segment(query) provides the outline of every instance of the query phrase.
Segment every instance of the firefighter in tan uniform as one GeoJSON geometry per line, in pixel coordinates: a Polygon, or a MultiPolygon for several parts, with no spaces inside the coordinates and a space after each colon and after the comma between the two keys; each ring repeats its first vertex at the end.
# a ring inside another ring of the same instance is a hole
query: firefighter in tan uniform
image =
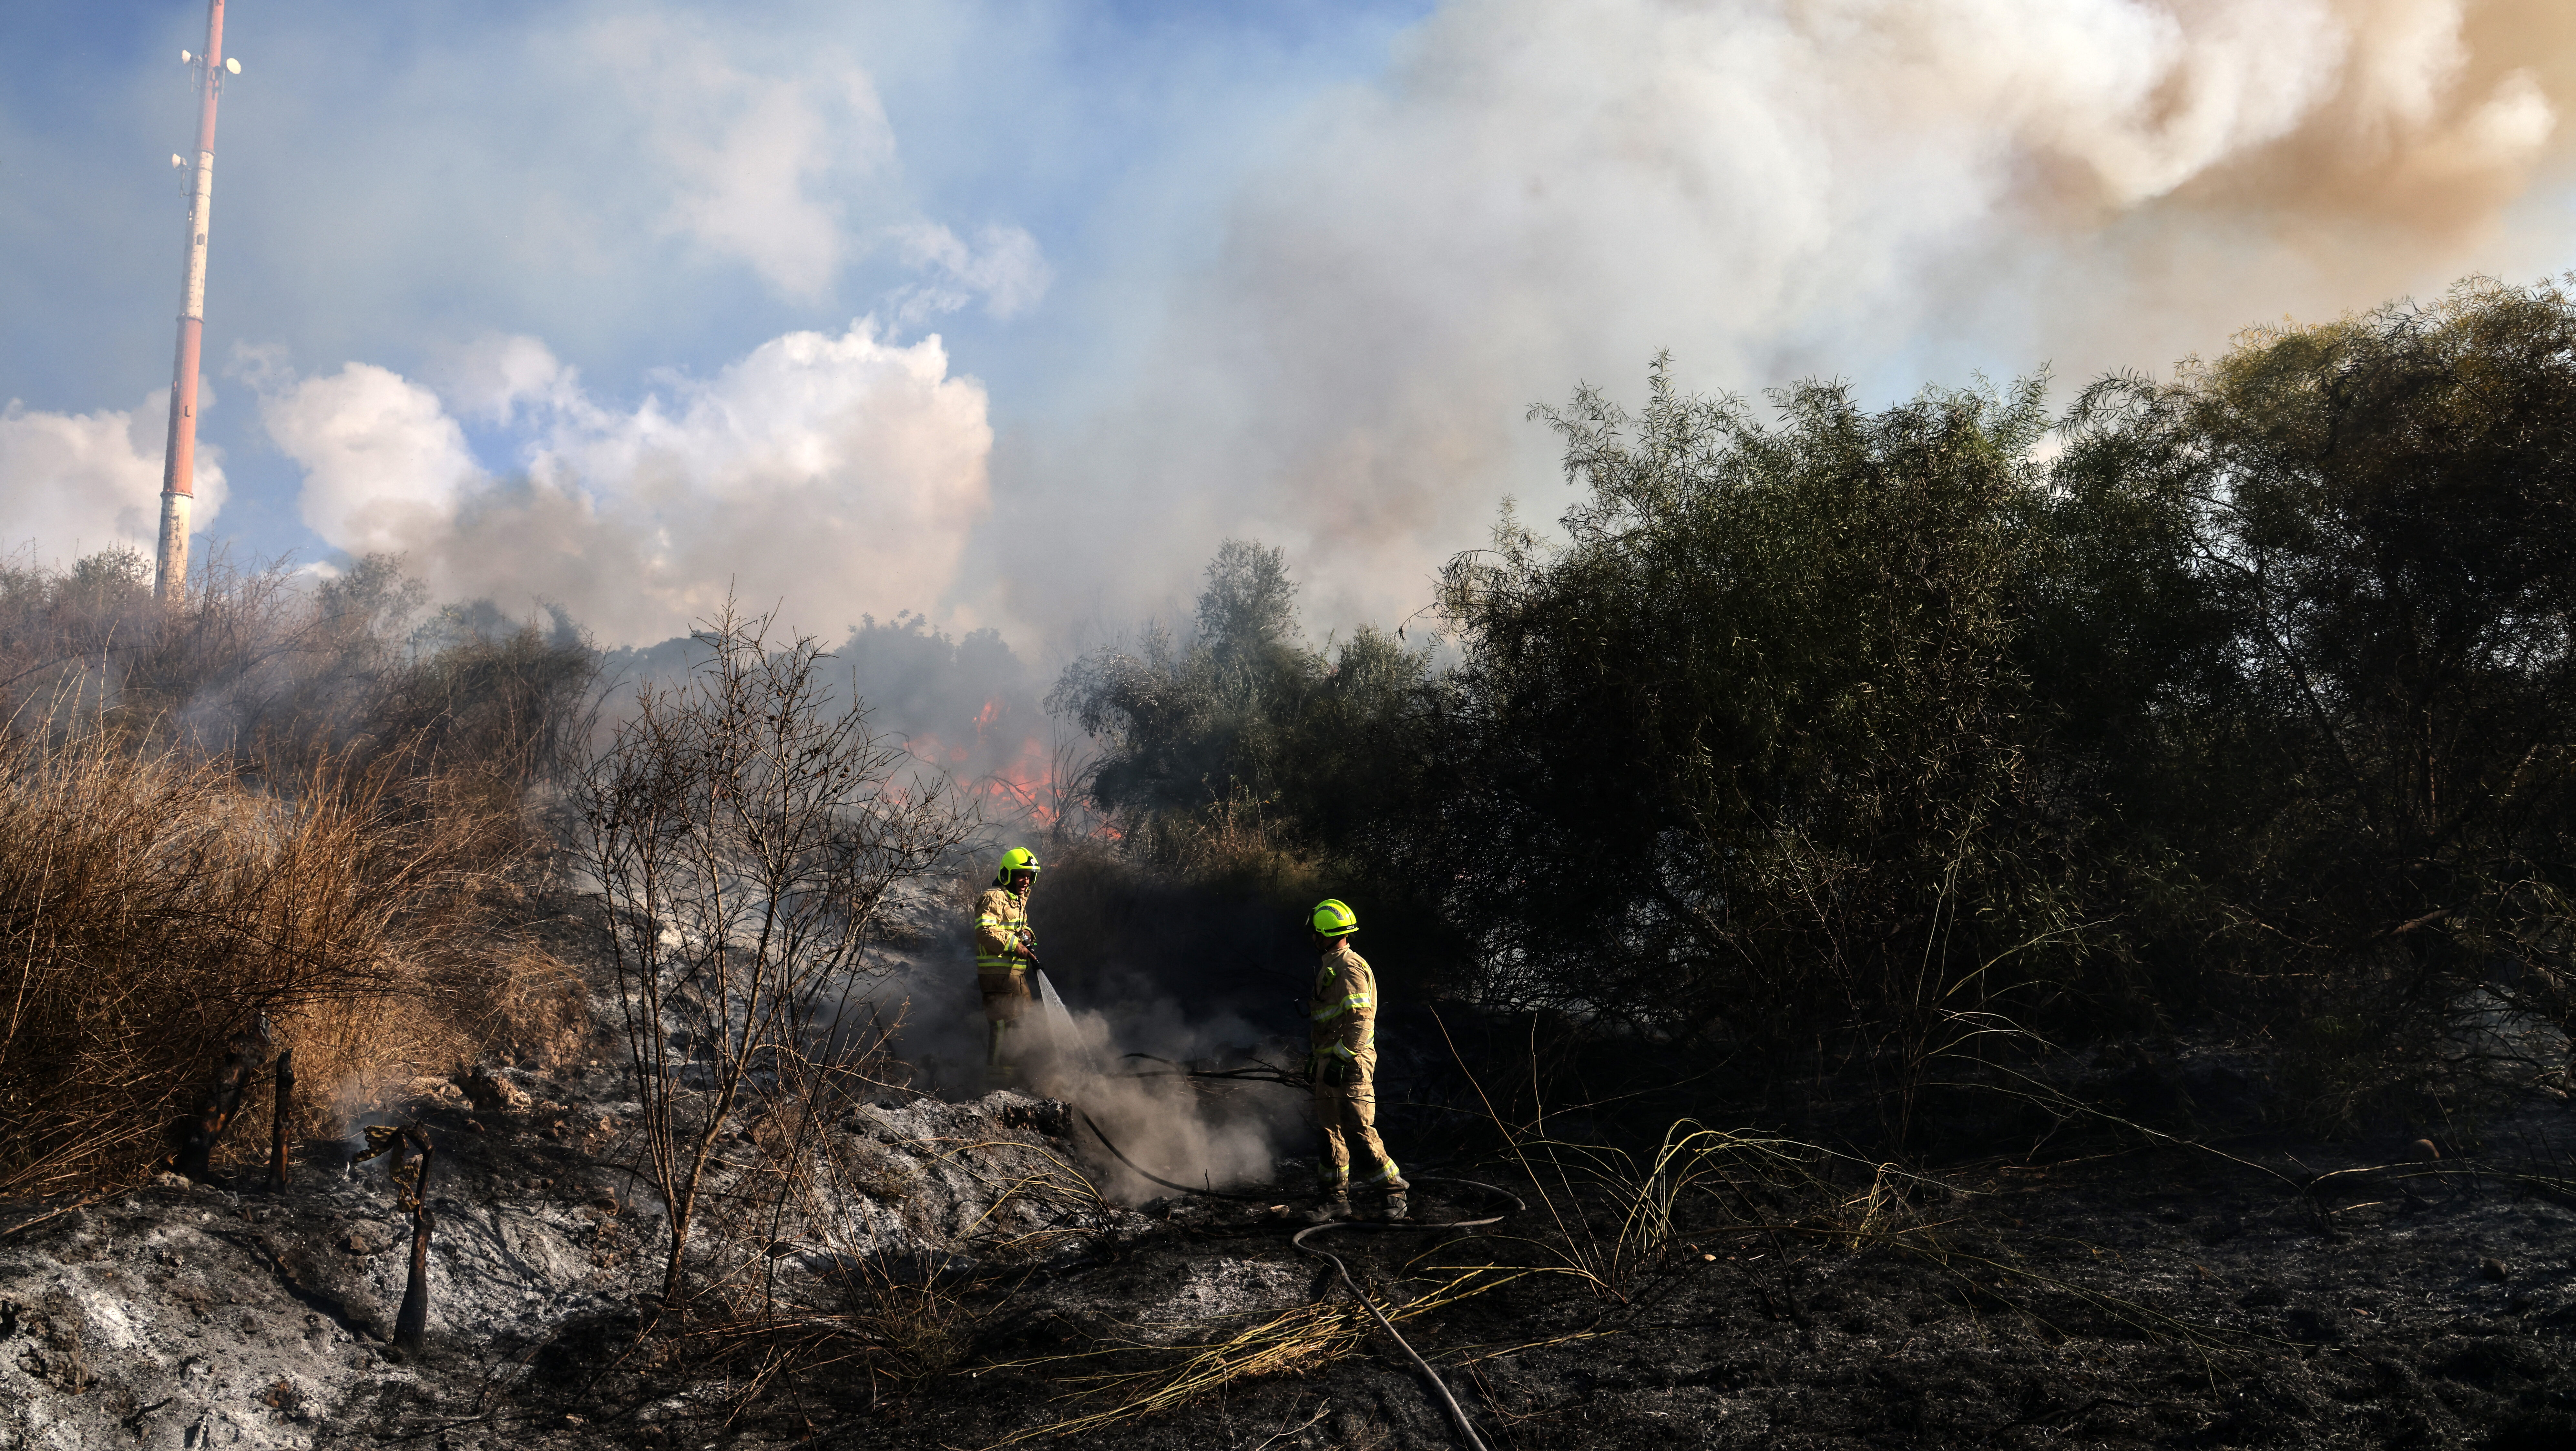
{"type": "Polygon", "coordinates": [[[988,1029],[987,1089],[1014,1086],[1019,1071],[1020,1026],[1033,1000],[1031,976],[1036,966],[1026,904],[1040,865],[1033,853],[1023,847],[1006,851],[997,867],[994,886],[981,893],[975,906],[974,945],[978,984],[988,1029]]]}
{"type": "Polygon", "coordinates": [[[1320,959],[1310,1001],[1310,1071],[1323,1146],[1319,1169],[1324,1198],[1312,1216],[1317,1222],[1348,1217],[1353,1145],[1361,1156],[1362,1184],[1384,1188],[1386,1218],[1401,1219],[1407,1215],[1406,1184],[1375,1130],[1374,1071],[1378,1060],[1373,1036],[1377,1005],[1373,972],[1349,943],[1358,926],[1354,912],[1338,899],[1327,899],[1316,907],[1309,919],[1320,959]]]}

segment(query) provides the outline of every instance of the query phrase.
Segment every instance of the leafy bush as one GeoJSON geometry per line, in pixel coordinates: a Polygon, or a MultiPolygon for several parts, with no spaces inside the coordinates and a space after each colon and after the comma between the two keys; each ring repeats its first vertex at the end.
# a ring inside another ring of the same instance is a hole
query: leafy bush
{"type": "Polygon", "coordinates": [[[1104,747],[1091,788],[1140,859],[1176,862],[1247,815],[1266,841],[1437,916],[1454,988],[1495,1008],[1550,1009],[1659,1036],[1781,1047],[1839,1034],[1918,1080],[1929,1061],[2003,1042],[2019,1023],[2085,1034],[2216,1018],[2279,1024],[2324,1120],[2359,1112],[2375,1084],[2453,1092],[2484,1017],[2510,1007],[2576,1026],[2568,959],[2576,894],[2576,305],[2559,289],[2470,282],[2433,307],[2393,306],[2319,327],[2262,329],[2167,381],[2106,377],[2053,422],[2039,379],[1863,409],[1844,386],[1807,382],[1772,395],[1768,420],[1740,399],[1683,396],[1659,361],[1634,416],[1591,387],[1539,415],[1561,435],[1580,499],[1549,538],[1505,515],[1492,548],[1453,561],[1437,600],[1459,654],[1447,668],[1365,629],[1333,655],[1300,643],[1282,554],[1231,541],[1211,566],[1194,637],[1085,657],[1053,697],[1104,747]]]}
{"type": "MultiPolygon", "coordinates": [[[[2342,1013],[2380,1068],[2429,1062],[2467,990],[2485,983],[2564,1022],[2576,776],[2569,771],[2576,720],[2576,304],[2558,289],[2469,282],[2434,307],[2392,307],[2320,327],[2258,329],[2218,363],[2186,368],[2172,383],[2106,378],[2078,401],[2060,466],[2062,535],[2121,540],[2069,573],[2098,597],[2131,601],[2121,625],[2077,611],[2060,641],[2120,640],[2132,695],[2152,705],[2112,719],[2094,712],[2067,754],[2119,783],[2125,856],[2152,866],[2165,901],[2185,907],[2157,930],[2191,949],[2191,990],[2221,997],[2246,984],[2280,1009],[2342,1013]]],[[[2111,650],[2059,643],[2070,684],[2111,650]]]]}
{"type": "MultiPolygon", "coordinates": [[[[1072,663],[1049,696],[1048,709],[1072,718],[1099,746],[1079,784],[1108,821],[1119,861],[1104,858],[1094,843],[1059,842],[1058,860],[1086,862],[1083,898],[1098,898],[1093,911],[1173,942],[1224,940],[1224,959],[1303,954],[1303,913],[1321,895],[1341,896],[1361,912],[1374,951],[1385,947],[1395,983],[1409,990],[1436,982],[1441,964],[1463,960],[1464,942],[1406,856],[1418,830],[1413,816],[1444,742],[1449,679],[1433,670],[1430,654],[1369,626],[1320,648],[1304,644],[1282,550],[1227,540],[1209,566],[1189,638],[1148,628],[1137,651],[1101,648],[1072,663]]],[[[1054,877],[1040,908],[1051,920],[1072,919],[1075,876],[1054,877]]]]}
{"type": "Polygon", "coordinates": [[[2015,600],[2031,562],[2024,523],[2040,474],[2027,455],[2047,425],[2036,381],[2003,395],[1935,392],[1871,415],[1838,386],[1807,385],[1779,394],[1776,428],[1735,400],[1681,397],[1659,364],[1645,413],[1633,418],[1593,389],[1547,418],[1567,440],[1567,470],[1589,490],[1555,545],[1507,522],[1492,551],[1460,559],[1444,577],[1442,602],[1464,649],[1445,811],[1416,851],[1451,864],[1450,912],[1490,925],[1481,942],[1487,991],[1516,1006],[1553,1006],[1686,1037],[1718,1026],[1751,1042],[1795,1041],[1821,1022],[1946,1010],[1990,997],[2081,922],[2064,809],[2032,771],[2031,683],[2017,667],[2015,600]]]}

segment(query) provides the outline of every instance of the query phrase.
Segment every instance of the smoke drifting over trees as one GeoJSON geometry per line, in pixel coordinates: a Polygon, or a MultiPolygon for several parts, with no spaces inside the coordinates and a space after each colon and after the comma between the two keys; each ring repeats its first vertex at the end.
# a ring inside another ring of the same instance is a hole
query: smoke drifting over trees
{"type": "Polygon", "coordinates": [[[1521,406],[1670,347],[1694,388],[1825,373],[1852,377],[1862,399],[1900,397],[1920,379],[2053,366],[2073,378],[2210,351],[2253,317],[2326,318],[2413,290],[2429,295],[2467,269],[2522,276],[2565,258],[2556,209],[2529,205],[2566,170],[2572,22],[2549,5],[2134,3],[1517,4],[1445,6],[1405,40],[1387,76],[1322,103],[1232,205],[1218,256],[1163,286],[1178,294],[1130,392],[1045,455],[1000,454],[997,487],[1029,526],[996,533],[1024,616],[1095,586],[1063,546],[1201,557],[1224,535],[1273,540],[1304,561],[1311,610],[1328,623],[1397,616],[1421,603],[1417,584],[1507,496],[1551,498],[1546,452],[1517,421],[1521,406]]]}
{"type": "Polygon", "coordinates": [[[1873,1053],[1920,1056],[2007,1022],[2075,1035],[2228,1021],[2266,1025],[2299,1064],[2296,1111],[2329,1123],[2463,1087],[2442,1066],[2472,990],[2570,1025],[2566,740],[2576,728],[2576,494],[2568,432],[2576,419],[2576,304],[2556,289],[2467,284],[2436,308],[2393,307],[2324,328],[2257,331],[2225,358],[2164,385],[2116,375],[2085,390],[2049,463],[2043,386],[1925,394],[1873,412],[1838,385],[1800,384],[1756,406],[1684,393],[1659,363],[1640,414],[1589,388],[1549,417],[1583,496],[1552,543],[1506,516],[1492,549],[1459,556],[1443,579],[1441,615],[1460,653],[1445,669],[1365,631],[1331,655],[1296,643],[1277,554],[1230,543],[1210,568],[1197,642],[1086,657],[1057,689],[1105,748],[1090,789],[1141,846],[1185,840],[1249,812],[1272,846],[1381,893],[1410,893],[1463,946],[1439,970],[1469,1000],[1776,1052],[1850,1032],[1873,1053]]]}
{"type": "MultiPolygon", "coordinates": [[[[1427,926],[1419,958],[1474,990],[1687,1032],[1920,1008],[1926,940],[1991,989],[2088,1020],[2146,1020],[2185,995],[2267,1000],[2278,955],[2377,962],[2372,1013],[2396,1014],[2554,921],[2549,757],[2564,708],[2547,580],[2555,517],[2474,460],[2524,458],[2551,414],[2556,293],[2479,290],[2435,309],[2259,335],[2222,363],[2091,387],[2064,431],[2037,386],[1906,394],[1996,356],[2078,377],[2208,347],[2247,316],[2332,314],[2442,277],[2458,258],[2539,256],[2524,221],[2566,171],[2576,21],[2553,4],[2329,0],[2261,6],[2133,0],[1544,5],[1482,0],[1442,7],[1403,34],[1383,72],[1312,97],[1207,194],[1199,232],[1088,266],[1016,222],[839,206],[818,187],[894,176],[901,120],[851,53],[788,56],[710,21],[687,62],[665,62],[653,19],[546,32],[569,91],[602,104],[675,64],[641,162],[667,192],[644,213],[810,312],[872,248],[912,270],[856,322],[758,329],[691,371],[598,387],[522,320],[380,360],[253,339],[229,367],[298,482],[297,514],[356,565],[296,601],[375,612],[397,553],[466,642],[549,604],[526,649],[576,658],[589,629],[631,678],[686,668],[685,632],[729,592],[842,647],[833,666],[915,756],[1045,820],[1073,779],[1057,731],[1074,726],[1104,753],[1079,779],[1137,859],[1188,871],[1257,841],[1270,892],[1329,862],[1427,926]],[[1669,348],[1641,416],[1588,389],[1554,415],[1583,502],[1440,572],[1510,494],[1554,498],[1547,438],[1519,409],[1669,348]],[[1052,393],[1006,397],[940,338],[898,333],[936,317],[1079,329],[1083,366],[1052,393]],[[1194,626],[1079,655],[1050,699],[1032,662],[1146,612],[1217,550],[1194,626]],[[1776,420],[1696,380],[1788,377],[1829,364],[1850,379],[1784,392],[1776,420]],[[2318,450],[2390,423],[2386,475],[2338,474],[2318,450]],[[1432,596],[1454,656],[1388,632],[1432,596]]],[[[147,411],[51,412],[14,403],[0,421],[0,499],[54,552],[133,529],[150,471],[147,411]]],[[[222,749],[278,720],[337,720],[336,680],[217,650],[209,677],[117,685],[222,749]]],[[[643,254],[594,251],[621,278],[643,254]]]]}

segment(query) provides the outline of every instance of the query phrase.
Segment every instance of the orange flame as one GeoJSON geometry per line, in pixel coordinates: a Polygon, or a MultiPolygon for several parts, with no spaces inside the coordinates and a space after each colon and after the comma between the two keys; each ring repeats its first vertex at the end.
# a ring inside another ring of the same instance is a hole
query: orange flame
{"type": "MultiPolygon", "coordinates": [[[[1052,754],[1045,739],[1032,735],[1021,742],[1005,763],[957,783],[965,795],[1028,817],[1044,828],[1057,823],[1059,793],[1052,754]]],[[[986,732],[1002,713],[1000,700],[989,701],[975,718],[976,736],[973,745],[953,744],[933,733],[912,735],[904,745],[908,753],[925,763],[960,776],[979,760],[990,760],[986,732]]]]}

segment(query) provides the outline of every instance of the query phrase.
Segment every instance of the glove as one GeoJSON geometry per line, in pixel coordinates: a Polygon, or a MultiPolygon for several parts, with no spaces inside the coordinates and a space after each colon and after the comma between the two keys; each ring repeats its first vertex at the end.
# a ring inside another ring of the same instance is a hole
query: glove
{"type": "Polygon", "coordinates": [[[1318,1054],[1318,1063],[1314,1076],[1316,1082],[1325,1086],[1339,1088],[1349,1087],[1353,1080],[1354,1063],[1336,1054],[1318,1054]]]}

